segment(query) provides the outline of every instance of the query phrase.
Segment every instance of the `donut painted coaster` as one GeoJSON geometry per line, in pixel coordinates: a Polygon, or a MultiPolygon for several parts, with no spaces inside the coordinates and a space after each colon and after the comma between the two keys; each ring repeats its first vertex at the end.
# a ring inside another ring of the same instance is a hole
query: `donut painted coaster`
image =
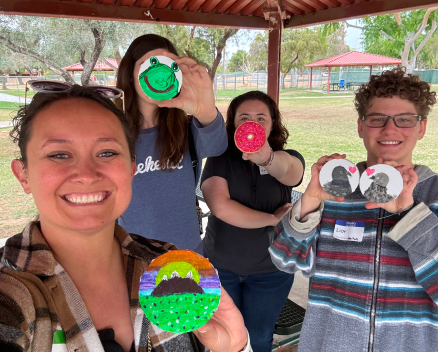
{"type": "Polygon", "coordinates": [[[201,327],[211,318],[219,305],[220,297],[220,281],[215,269],[207,259],[196,253],[188,250],[176,250],[164,254],[153,260],[140,279],[139,296],[141,306],[147,318],[160,329],[174,333],[182,333],[191,331],[201,327]]]}
{"type": "Polygon", "coordinates": [[[177,63],[168,57],[164,56],[155,56],[150,58],[141,64],[138,77],[140,86],[143,92],[152,99],[162,101],[171,99],[179,94],[183,82],[182,73],[177,63]]]}
{"type": "Polygon", "coordinates": [[[333,159],[325,164],[320,171],[319,180],[322,187],[325,191],[331,195],[339,197],[347,196],[355,191],[359,184],[359,172],[355,164],[348,160],[344,159],[333,159]]]}
{"type": "Polygon", "coordinates": [[[365,198],[366,198],[370,201],[377,203],[386,203],[397,198],[403,189],[403,179],[399,171],[393,167],[385,164],[378,164],[368,167],[362,174],[360,181],[360,189],[365,198]]]}
{"type": "Polygon", "coordinates": [[[236,129],[234,137],[235,143],[238,149],[246,153],[254,153],[258,151],[262,148],[266,141],[266,133],[263,127],[259,123],[248,121],[243,123],[236,129]]]}

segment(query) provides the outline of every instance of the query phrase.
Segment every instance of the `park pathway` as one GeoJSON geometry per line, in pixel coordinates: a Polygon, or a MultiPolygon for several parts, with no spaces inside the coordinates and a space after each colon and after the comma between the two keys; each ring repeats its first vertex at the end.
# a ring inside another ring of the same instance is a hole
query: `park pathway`
{"type": "Polygon", "coordinates": [[[0,93],[0,101],[9,102],[20,103],[24,103],[24,98],[16,96],[10,95],[11,94],[0,93]]]}

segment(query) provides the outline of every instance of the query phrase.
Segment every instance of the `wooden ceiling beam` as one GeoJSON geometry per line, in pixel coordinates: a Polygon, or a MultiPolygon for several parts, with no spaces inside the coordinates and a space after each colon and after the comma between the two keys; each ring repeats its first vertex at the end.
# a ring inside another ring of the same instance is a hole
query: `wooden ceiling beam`
{"type": "Polygon", "coordinates": [[[304,11],[289,3],[283,2],[283,6],[294,15],[300,15],[304,13],[304,11]]]}
{"type": "Polygon", "coordinates": [[[158,9],[163,9],[167,7],[171,0],[155,0],[154,3],[154,7],[158,9]]]}
{"type": "Polygon", "coordinates": [[[289,4],[290,3],[296,7],[300,8],[302,10],[306,13],[307,12],[314,12],[315,10],[316,9],[312,7],[307,4],[302,2],[303,1],[297,0],[289,0],[289,4]]]}
{"type": "Polygon", "coordinates": [[[252,2],[252,0],[238,0],[240,1],[236,1],[229,9],[228,13],[231,15],[237,15],[241,10],[252,2]]]}
{"type": "Polygon", "coordinates": [[[223,0],[215,7],[216,13],[221,14],[226,12],[236,1],[237,0],[223,0]]]}
{"type": "Polygon", "coordinates": [[[201,11],[204,12],[210,12],[218,5],[221,0],[207,0],[201,7],[201,11]]]}
{"type": "Polygon", "coordinates": [[[321,2],[325,4],[329,7],[333,7],[332,8],[340,6],[340,4],[339,0],[338,1],[334,0],[320,0],[321,2]]]}
{"type": "Polygon", "coordinates": [[[253,16],[263,17],[264,15],[264,4],[262,5],[257,9],[253,12],[253,16]]]}
{"type": "Polygon", "coordinates": [[[259,8],[265,4],[266,0],[252,0],[250,4],[249,4],[242,10],[240,14],[244,16],[246,16],[252,14],[259,8]]]}
{"type": "MultiPolygon", "coordinates": [[[[288,21],[286,19],[285,28],[295,28],[321,24],[344,20],[376,15],[416,9],[430,7],[438,5],[438,0],[370,0],[353,4],[305,14],[292,16],[288,21]]],[[[338,0],[339,2],[343,2],[343,0],[338,0]]]]}
{"type": "Polygon", "coordinates": [[[205,1],[206,0],[190,0],[187,5],[186,9],[188,10],[186,11],[198,11],[201,6],[202,6],[205,1]]]}
{"type": "Polygon", "coordinates": [[[249,29],[268,29],[269,23],[261,17],[232,15],[222,15],[210,13],[179,11],[150,8],[143,8],[132,6],[113,6],[94,3],[94,4],[89,3],[66,1],[42,0],[8,0],[0,4],[0,14],[15,15],[41,16],[45,17],[72,18],[100,20],[116,20],[120,21],[186,25],[195,25],[213,27],[248,28],[249,29]]]}
{"type": "Polygon", "coordinates": [[[318,10],[323,10],[327,9],[327,6],[319,1],[320,0],[301,0],[305,3],[314,8],[318,10]]]}
{"type": "Polygon", "coordinates": [[[181,10],[186,4],[188,0],[172,0],[170,4],[170,8],[173,10],[181,10]]]}
{"type": "Polygon", "coordinates": [[[345,5],[349,5],[354,3],[356,1],[354,0],[338,0],[339,2],[345,5]]]}

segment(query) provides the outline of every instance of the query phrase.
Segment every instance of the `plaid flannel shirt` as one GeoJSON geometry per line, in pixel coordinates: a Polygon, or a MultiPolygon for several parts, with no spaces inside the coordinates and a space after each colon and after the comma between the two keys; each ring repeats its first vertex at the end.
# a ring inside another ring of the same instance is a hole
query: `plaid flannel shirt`
{"type": "MultiPolygon", "coordinates": [[[[79,352],[91,351],[95,352],[104,351],[97,332],[80,294],[72,281],[61,265],[56,261],[49,247],[40,231],[39,222],[30,222],[21,233],[8,239],[4,248],[0,249],[0,346],[10,346],[26,351],[52,351],[53,335],[56,330],[63,330],[65,334],[67,350],[79,352]]],[[[193,333],[175,334],[162,331],[149,323],[140,306],[139,299],[139,285],[140,277],[153,259],[167,251],[177,249],[172,244],[128,234],[122,227],[116,225],[115,235],[122,248],[130,301],[130,310],[134,333],[135,351],[147,351],[148,335],[156,352],[175,351],[185,352],[205,350],[193,333]]]]}

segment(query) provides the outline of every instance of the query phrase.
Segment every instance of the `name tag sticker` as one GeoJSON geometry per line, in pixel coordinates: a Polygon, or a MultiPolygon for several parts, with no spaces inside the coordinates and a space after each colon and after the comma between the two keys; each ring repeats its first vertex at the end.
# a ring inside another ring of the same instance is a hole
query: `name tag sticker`
{"type": "Polygon", "coordinates": [[[334,238],[345,241],[349,241],[362,242],[365,226],[365,222],[346,221],[342,220],[337,220],[336,223],[333,235],[334,238]]]}
{"type": "Polygon", "coordinates": [[[269,174],[266,168],[262,166],[259,166],[260,171],[260,175],[264,175],[269,174]]]}

